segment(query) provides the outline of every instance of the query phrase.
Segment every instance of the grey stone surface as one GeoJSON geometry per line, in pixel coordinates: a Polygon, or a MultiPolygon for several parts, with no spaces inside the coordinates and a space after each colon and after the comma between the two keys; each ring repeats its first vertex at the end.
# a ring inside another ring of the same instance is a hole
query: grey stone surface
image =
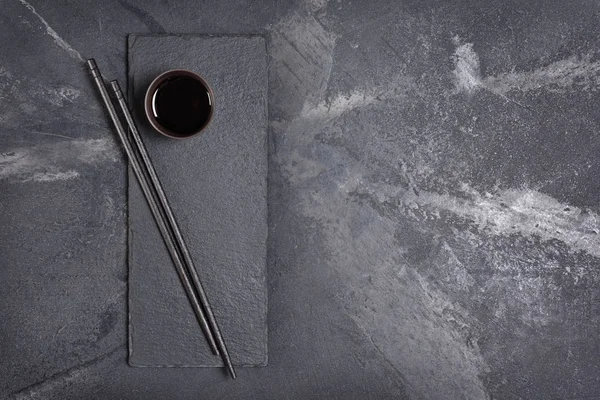
{"type": "Polygon", "coordinates": [[[598,176],[600,65],[598,60],[600,3],[589,1],[446,1],[428,0],[352,2],[334,0],[179,2],[174,1],[0,1],[1,94],[0,117],[2,235],[1,240],[1,397],[73,399],[199,399],[592,399],[600,397],[599,334],[598,176]],[[78,55],[94,56],[108,77],[126,81],[126,35],[136,32],[223,33],[260,33],[268,36],[270,104],[269,207],[269,366],[243,369],[233,383],[217,369],[128,367],[126,344],[126,168],[78,55]]]}
{"type": "MultiPolygon", "coordinates": [[[[129,36],[128,69],[131,107],[138,110],[139,129],[187,244],[228,348],[233,363],[237,365],[265,365],[267,361],[267,296],[266,275],[267,233],[267,60],[265,40],[261,37],[133,36],[129,36]],[[154,131],[143,114],[144,95],[151,81],[161,73],[172,69],[185,69],[198,73],[206,79],[215,94],[213,119],[202,135],[184,140],[168,139],[154,131]]],[[[213,355],[205,340],[135,176],[131,171],[129,181],[129,363],[134,366],[219,366],[223,364],[219,356],[213,355]]]]}

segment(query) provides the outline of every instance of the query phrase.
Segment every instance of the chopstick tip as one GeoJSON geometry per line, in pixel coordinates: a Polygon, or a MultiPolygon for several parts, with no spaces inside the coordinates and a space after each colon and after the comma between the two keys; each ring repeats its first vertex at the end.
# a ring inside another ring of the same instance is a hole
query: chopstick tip
{"type": "Polygon", "coordinates": [[[93,69],[97,69],[97,65],[94,59],[95,58],[89,58],[86,62],[86,63],[90,69],[95,70],[93,69]]]}
{"type": "Polygon", "coordinates": [[[237,377],[236,373],[232,365],[228,363],[227,368],[232,379],[236,379],[237,377]]]}
{"type": "Polygon", "coordinates": [[[118,99],[120,100],[124,98],[124,96],[119,84],[117,80],[112,80],[110,83],[111,87],[117,98],[118,99]]]}
{"type": "Polygon", "coordinates": [[[88,67],[92,75],[95,79],[102,79],[99,69],[94,59],[93,58],[89,58],[86,62],[86,64],[88,67]]]}
{"type": "Polygon", "coordinates": [[[120,86],[117,80],[112,80],[111,82],[110,80],[111,87],[116,91],[121,91],[120,86]]]}

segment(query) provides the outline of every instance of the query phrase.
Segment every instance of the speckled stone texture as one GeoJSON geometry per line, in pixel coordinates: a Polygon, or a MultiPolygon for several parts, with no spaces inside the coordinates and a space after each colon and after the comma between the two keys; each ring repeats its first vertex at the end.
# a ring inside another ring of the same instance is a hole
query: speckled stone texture
{"type": "Polygon", "coordinates": [[[0,264],[1,319],[0,397],[72,399],[292,399],[531,400],[600,398],[600,206],[600,53],[600,2],[585,0],[414,0],[392,1],[298,0],[212,1],[130,0],[78,1],[0,0],[0,80],[1,214],[0,264]],[[231,381],[217,368],[130,368],[126,361],[126,167],[78,53],[95,57],[107,77],[126,80],[126,36],[133,33],[258,33],[266,35],[269,60],[268,291],[269,365],[265,368],[239,368],[239,379],[231,381]]]}
{"type": "MultiPolygon", "coordinates": [[[[267,299],[266,276],[267,204],[267,94],[268,87],[265,40],[261,37],[132,36],[128,40],[130,104],[136,111],[140,131],[181,229],[235,365],[265,365],[267,361],[267,299]],[[151,81],[161,73],[171,69],[185,69],[201,74],[213,89],[215,98],[213,119],[202,135],[183,140],[165,138],[152,129],[142,111],[145,93],[151,81]]],[[[221,366],[220,356],[213,355],[205,340],[137,181],[131,171],[129,182],[129,363],[133,366],[221,366]]]]}

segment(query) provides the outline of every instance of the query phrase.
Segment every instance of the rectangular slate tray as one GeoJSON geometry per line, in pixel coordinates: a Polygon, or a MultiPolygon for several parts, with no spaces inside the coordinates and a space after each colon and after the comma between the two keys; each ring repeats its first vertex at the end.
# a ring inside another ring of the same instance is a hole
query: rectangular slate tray
{"type": "MultiPolygon", "coordinates": [[[[129,76],[129,100],[143,139],[163,185],[190,251],[235,365],[261,366],[267,363],[267,298],[266,275],[267,201],[267,58],[264,37],[250,36],[130,35],[128,43],[129,76]],[[182,140],[165,138],[152,130],[143,114],[142,103],[146,88],[157,75],[169,69],[188,69],[203,76],[215,93],[215,111],[212,122],[202,135],[182,140]]],[[[130,170],[129,182],[129,363],[133,366],[222,366],[221,359],[211,353],[182,287],[137,181],[130,170]]]]}

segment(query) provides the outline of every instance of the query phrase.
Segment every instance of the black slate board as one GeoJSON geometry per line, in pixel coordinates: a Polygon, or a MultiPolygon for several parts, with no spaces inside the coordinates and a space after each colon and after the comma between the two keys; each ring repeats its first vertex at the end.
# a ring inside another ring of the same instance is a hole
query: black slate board
{"type": "MultiPolygon", "coordinates": [[[[266,256],[267,222],[267,70],[265,38],[257,36],[214,37],[200,36],[130,35],[129,40],[129,97],[144,140],[189,248],[235,365],[267,365],[267,320],[266,256]],[[215,112],[212,122],[202,135],[183,140],[167,139],[152,130],[143,115],[141,107],[145,91],[152,79],[166,70],[179,68],[194,71],[205,78],[215,92],[215,112]]],[[[221,359],[210,352],[137,182],[130,170],[129,183],[129,361],[132,366],[222,366],[221,359]]]]}

